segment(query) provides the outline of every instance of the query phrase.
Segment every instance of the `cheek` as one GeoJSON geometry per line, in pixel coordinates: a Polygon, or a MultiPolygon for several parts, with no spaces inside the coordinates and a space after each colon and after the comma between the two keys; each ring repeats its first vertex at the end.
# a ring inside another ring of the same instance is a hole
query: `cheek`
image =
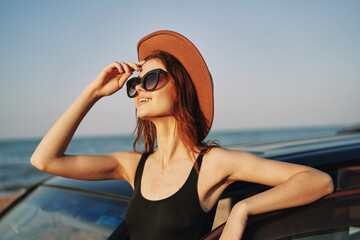
{"type": "Polygon", "coordinates": [[[175,91],[172,91],[174,90],[170,88],[165,90],[168,90],[162,94],[157,98],[156,103],[159,107],[159,110],[163,112],[167,112],[168,114],[173,112],[173,106],[175,101],[176,95],[175,91]]]}
{"type": "Polygon", "coordinates": [[[169,85],[169,98],[171,98],[172,103],[174,103],[177,95],[175,87],[173,82],[170,82],[169,85]]]}
{"type": "Polygon", "coordinates": [[[165,94],[163,95],[159,98],[157,99],[156,104],[158,104],[159,107],[160,105],[162,109],[166,109],[168,110],[173,108],[173,106],[175,98],[173,95],[174,94],[165,94]]]}
{"type": "Polygon", "coordinates": [[[171,84],[168,96],[168,100],[170,103],[172,109],[173,107],[173,106],[175,102],[177,94],[175,89],[173,85],[174,84],[171,84]]]}

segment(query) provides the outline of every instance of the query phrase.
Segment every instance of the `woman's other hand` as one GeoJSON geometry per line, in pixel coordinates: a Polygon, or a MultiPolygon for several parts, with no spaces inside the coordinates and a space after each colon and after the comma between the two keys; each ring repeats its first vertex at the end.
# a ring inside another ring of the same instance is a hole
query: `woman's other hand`
{"type": "Polygon", "coordinates": [[[221,235],[220,240],[239,240],[241,239],[246,226],[247,220],[249,215],[247,210],[245,206],[239,202],[233,208],[230,214],[226,223],[223,231],[221,235]]]}
{"type": "Polygon", "coordinates": [[[141,71],[141,66],[145,63],[144,59],[143,61],[137,63],[129,62],[114,62],[104,68],[103,70],[95,79],[89,86],[98,98],[111,95],[121,89],[126,81],[132,74],[135,71],[141,71]]]}

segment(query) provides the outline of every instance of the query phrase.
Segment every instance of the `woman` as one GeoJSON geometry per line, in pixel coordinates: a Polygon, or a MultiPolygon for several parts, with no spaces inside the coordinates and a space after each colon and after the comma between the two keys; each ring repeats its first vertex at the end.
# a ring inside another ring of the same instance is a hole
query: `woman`
{"type": "Polygon", "coordinates": [[[273,186],[270,190],[238,202],[231,211],[221,239],[241,239],[248,216],[274,210],[302,205],[312,202],[333,191],[332,179],[326,174],[309,167],[263,159],[247,152],[225,150],[217,146],[207,144],[203,141],[210,129],[213,118],[213,93],[211,76],[200,53],[190,41],[178,33],[169,31],[159,31],[142,38],[138,44],[138,55],[140,62],[115,62],[106,67],[50,129],[37,148],[31,159],[32,164],[41,170],[57,175],[71,178],[92,180],[105,179],[123,179],[129,182],[135,191],[133,198],[127,210],[126,219],[131,239],[200,239],[210,228],[213,220],[216,203],[226,187],[234,181],[247,181],[273,186]],[[134,98],[138,117],[137,136],[134,147],[142,140],[146,149],[142,152],[117,152],[99,156],[69,156],[64,153],[78,126],[86,114],[97,101],[118,91],[126,83],[128,96],[134,98]],[[134,71],[139,72],[139,77],[128,80],[134,71]]]}

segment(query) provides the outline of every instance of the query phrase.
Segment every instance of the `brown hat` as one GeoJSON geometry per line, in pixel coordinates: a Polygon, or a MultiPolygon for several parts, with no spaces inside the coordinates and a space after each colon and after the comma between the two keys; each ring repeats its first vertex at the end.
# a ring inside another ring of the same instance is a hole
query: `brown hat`
{"type": "Polygon", "coordinates": [[[165,30],[160,30],[152,33],[142,38],[138,43],[137,48],[139,61],[144,59],[155,51],[163,51],[172,55],[178,59],[188,72],[195,86],[197,93],[201,109],[207,120],[209,129],[211,128],[213,120],[214,105],[213,102],[213,85],[211,76],[204,59],[197,48],[187,38],[176,32],[165,30]]]}

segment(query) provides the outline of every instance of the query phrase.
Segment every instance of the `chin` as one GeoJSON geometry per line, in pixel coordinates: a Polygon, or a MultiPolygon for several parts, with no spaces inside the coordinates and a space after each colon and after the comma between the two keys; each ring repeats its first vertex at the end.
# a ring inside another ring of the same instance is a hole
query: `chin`
{"type": "Polygon", "coordinates": [[[173,110],[167,107],[165,108],[163,107],[159,107],[155,109],[153,108],[147,108],[141,107],[136,110],[137,116],[139,118],[144,120],[148,120],[166,117],[173,116],[172,111],[173,110]]]}
{"type": "Polygon", "coordinates": [[[152,113],[148,113],[144,111],[137,111],[137,117],[143,120],[148,120],[153,121],[167,118],[171,117],[172,118],[174,117],[173,114],[169,113],[158,113],[160,114],[152,113]]]}
{"type": "Polygon", "coordinates": [[[157,116],[146,111],[138,110],[137,113],[137,117],[143,120],[151,120],[152,118],[156,118],[157,116]]]}

